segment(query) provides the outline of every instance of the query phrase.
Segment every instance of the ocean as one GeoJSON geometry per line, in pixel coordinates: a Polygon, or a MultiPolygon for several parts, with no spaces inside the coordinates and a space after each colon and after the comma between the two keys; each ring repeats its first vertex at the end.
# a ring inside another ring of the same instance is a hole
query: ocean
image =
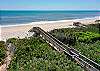
{"type": "Polygon", "coordinates": [[[87,10],[81,11],[67,11],[69,10],[65,11],[34,11],[36,10],[32,11],[17,11],[19,10],[15,11],[5,10],[1,10],[0,13],[0,25],[3,26],[12,25],[25,24],[33,22],[48,21],[53,21],[64,20],[79,19],[86,18],[90,18],[98,16],[100,16],[100,11],[97,10],[97,11],[92,10],[94,11],[85,11],[87,10]]]}

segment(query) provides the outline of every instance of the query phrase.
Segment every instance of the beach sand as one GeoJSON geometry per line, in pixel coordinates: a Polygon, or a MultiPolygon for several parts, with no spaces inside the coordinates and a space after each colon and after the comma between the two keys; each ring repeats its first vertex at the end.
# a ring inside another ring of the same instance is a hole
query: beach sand
{"type": "Polygon", "coordinates": [[[12,37],[17,38],[19,38],[17,37],[22,38],[27,37],[32,35],[32,33],[28,33],[28,29],[29,30],[33,27],[39,27],[46,31],[50,31],[50,30],[63,28],[74,27],[73,25],[72,27],[74,21],[75,22],[81,22],[81,23],[86,25],[89,24],[93,24],[95,21],[96,20],[100,19],[100,17],[96,17],[94,18],[82,19],[68,20],[53,21],[48,21],[34,22],[26,24],[13,26],[5,27],[1,27],[0,32],[1,30],[0,35],[0,40],[6,41],[6,39],[10,38],[14,38],[12,37]]]}

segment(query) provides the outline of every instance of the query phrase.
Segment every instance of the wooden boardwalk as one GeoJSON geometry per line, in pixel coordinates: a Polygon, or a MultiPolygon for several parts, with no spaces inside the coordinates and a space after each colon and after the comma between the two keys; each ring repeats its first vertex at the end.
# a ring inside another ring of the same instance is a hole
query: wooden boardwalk
{"type": "Polygon", "coordinates": [[[80,55],[80,51],[79,53],[76,49],[69,47],[61,42],[50,34],[41,29],[42,28],[37,27],[33,27],[30,31],[29,29],[29,32],[33,32],[37,34],[38,35],[39,35],[47,41],[48,41],[49,44],[53,47],[55,47],[53,48],[60,52],[64,52],[65,54],[69,56],[74,60],[86,70],[89,71],[100,71],[100,65],[93,61],[81,54],[80,55]]]}

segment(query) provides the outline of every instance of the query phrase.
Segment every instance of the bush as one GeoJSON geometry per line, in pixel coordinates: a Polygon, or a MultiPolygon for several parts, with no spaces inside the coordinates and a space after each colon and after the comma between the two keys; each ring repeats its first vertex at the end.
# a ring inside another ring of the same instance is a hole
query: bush
{"type": "Polygon", "coordinates": [[[68,59],[71,59],[67,57],[62,53],[60,53],[52,49],[43,39],[34,37],[30,37],[32,38],[17,39],[17,41],[12,42],[15,44],[16,42],[16,45],[17,49],[13,59],[9,67],[8,71],[84,71],[80,66],[76,66],[78,65],[76,64],[72,61],[68,59]]]}
{"type": "Polygon", "coordinates": [[[6,55],[5,42],[4,41],[0,41],[0,64],[1,64],[6,55]]]}
{"type": "Polygon", "coordinates": [[[87,44],[85,43],[77,42],[77,44],[73,47],[76,49],[82,53],[80,54],[82,54],[96,62],[100,64],[100,41],[95,41],[97,42],[87,44]]]}
{"type": "MultiPolygon", "coordinates": [[[[77,41],[74,40],[74,44],[73,47],[78,50],[84,55],[93,60],[100,64],[100,36],[99,29],[98,25],[100,24],[91,24],[89,25],[85,26],[87,27],[82,27],[70,28],[66,28],[58,29],[50,31],[50,32],[54,37],[59,38],[56,36],[60,34],[60,33],[64,34],[64,37],[68,37],[70,34],[71,38],[75,38],[76,40],[77,41]]],[[[71,39],[67,40],[68,39],[64,39],[67,41],[61,41],[66,44],[71,44],[72,46],[73,43],[72,42],[70,43],[65,43],[72,40],[71,39]]]]}
{"type": "Polygon", "coordinates": [[[75,34],[77,38],[78,41],[81,42],[88,42],[86,43],[90,42],[93,42],[99,40],[100,40],[100,34],[98,34],[90,32],[75,32],[75,34]]]}
{"type": "Polygon", "coordinates": [[[76,38],[73,36],[71,34],[66,36],[64,34],[62,37],[61,33],[58,37],[57,35],[56,38],[65,44],[72,45],[74,45],[76,41],[76,38]]]}

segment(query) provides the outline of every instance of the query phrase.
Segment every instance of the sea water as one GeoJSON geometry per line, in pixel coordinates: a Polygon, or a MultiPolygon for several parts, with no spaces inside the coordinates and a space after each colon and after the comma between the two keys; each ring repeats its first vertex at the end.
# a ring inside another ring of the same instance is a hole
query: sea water
{"type": "Polygon", "coordinates": [[[35,10],[31,11],[24,11],[26,10],[22,11],[23,10],[20,11],[16,10],[18,11],[14,11],[10,10],[12,11],[8,10],[1,10],[0,13],[0,24],[1,26],[14,25],[18,25],[25,24],[33,22],[47,21],[51,21],[66,20],[79,19],[86,18],[90,18],[98,16],[100,16],[100,11],[96,10],[98,11],[95,10],[89,11],[86,10],[82,11],[75,10],[77,11],[73,10],[75,11],[70,10],[72,11],[68,10],[62,11],[42,11],[38,10],[40,11],[35,10]]]}

